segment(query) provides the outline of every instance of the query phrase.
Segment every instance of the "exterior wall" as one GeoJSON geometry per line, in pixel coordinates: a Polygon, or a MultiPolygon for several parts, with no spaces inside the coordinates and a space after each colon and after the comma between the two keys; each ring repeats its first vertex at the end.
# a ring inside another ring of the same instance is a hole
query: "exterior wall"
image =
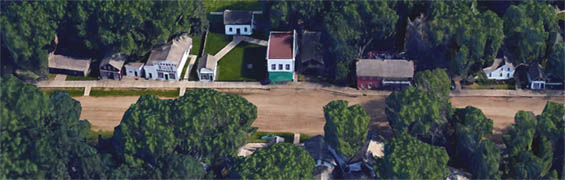
{"type": "Polygon", "coordinates": [[[137,77],[142,77],[143,69],[143,67],[140,67],[139,69],[135,67],[127,66],[126,64],[124,71],[125,69],[125,75],[128,76],[137,77]],[[137,72],[137,76],[135,74],[135,72],[137,72]]]}
{"type": "Polygon", "coordinates": [[[207,82],[211,81],[214,81],[215,79],[215,72],[214,72],[209,69],[205,68],[201,68],[201,69],[197,71],[198,77],[200,82],[201,81],[207,82]],[[202,76],[206,76],[207,75],[211,77],[208,79],[202,79],[202,76]]]}
{"type": "Polygon", "coordinates": [[[122,77],[121,70],[115,68],[110,65],[104,65],[106,66],[102,66],[99,70],[100,77],[103,79],[108,79],[121,80],[122,77]]]}
{"type": "Polygon", "coordinates": [[[178,67],[177,65],[176,76],[176,80],[180,80],[181,79],[180,74],[181,76],[184,67],[186,63],[187,59],[189,55],[190,50],[192,49],[192,44],[191,47],[187,50],[189,51],[184,52],[183,56],[179,65],[178,67]]]}
{"type": "Polygon", "coordinates": [[[179,65],[171,63],[167,61],[162,61],[156,64],[150,65],[146,64],[143,68],[145,72],[145,78],[149,79],[162,80],[176,81],[180,80],[180,76],[184,67],[185,64],[191,48],[193,47],[191,46],[188,50],[184,52],[181,60],[179,65]],[[162,74],[162,76],[159,75],[162,74]]]}
{"type": "Polygon", "coordinates": [[[357,79],[357,88],[360,89],[377,89],[381,87],[382,78],[376,77],[370,77],[362,76],[358,76],[357,79]]]}
{"type": "Polygon", "coordinates": [[[239,35],[251,35],[253,32],[253,26],[251,25],[225,25],[225,34],[228,35],[237,35],[237,31],[239,28],[240,32],[239,35]],[[245,30],[246,27],[247,29],[247,31],[243,31],[245,30]],[[231,32],[230,30],[231,27],[231,32]]]}
{"type": "Polygon", "coordinates": [[[295,64],[293,59],[268,59],[267,62],[267,68],[268,72],[294,72],[295,67],[294,63],[295,64]],[[276,69],[274,70],[272,69],[272,65],[276,65],[276,69]],[[279,65],[282,65],[282,70],[279,69],[279,65]],[[289,65],[289,70],[286,69],[286,66],[289,65]]]}
{"type": "Polygon", "coordinates": [[[537,80],[536,81],[532,81],[530,85],[531,89],[534,90],[541,90],[545,89],[545,83],[546,83],[545,81],[537,80]]]}
{"type": "Polygon", "coordinates": [[[485,71],[485,72],[487,79],[500,80],[505,80],[512,79],[514,74],[515,70],[514,68],[507,65],[504,65],[492,71],[485,71]]]}

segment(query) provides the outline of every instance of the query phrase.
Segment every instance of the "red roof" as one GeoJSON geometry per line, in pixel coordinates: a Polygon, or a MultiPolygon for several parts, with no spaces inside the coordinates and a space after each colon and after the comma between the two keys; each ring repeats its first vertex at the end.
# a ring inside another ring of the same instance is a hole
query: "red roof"
{"type": "Polygon", "coordinates": [[[268,59],[290,59],[294,56],[292,51],[293,47],[293,33],[291,32],[286,32],[278,33],[280,32],[274,33],[273,31],[270,35],[269,40],[269,46],[268,59]]]}

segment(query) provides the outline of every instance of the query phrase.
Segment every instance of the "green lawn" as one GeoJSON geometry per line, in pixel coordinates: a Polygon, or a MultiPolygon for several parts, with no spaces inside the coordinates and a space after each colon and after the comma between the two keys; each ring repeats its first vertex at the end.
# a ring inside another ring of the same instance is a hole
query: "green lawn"
{"type": "Polygon", "coordinates": [[[266,47],[260,46],[253,44],[242,42],[233,49],[220,60],[218,64],[218,81],[258,81],[264,79],[266,75],[266,68],[265,66],[266,62],[265,58],[266,52],[266,47]],[[252,64],[252,68],[248,69],[247,64],[252,64]]]}
{"type": "Polygon", "coordinates": [[[66,80],[67,81],[84,81],[93,80],[97,80],[97,78],[90,76],[91,75],[85,77],[79,76],[75,76],[67,75],[66,80]]]}
{"type": "MultiPolygon", "coordinates": [[[[293,143],[294,139],[294,133],[282,132],[256,132],[251,135],[247,137],[247,142],[250,143],[264,143],[268,141],[266,140],[262,140],[261,137],[267,135],[274,135],[282,137],[286,140],[284,141],[288,143],[293,143]]],[[[300,134],[300,143],[302,143],[306,140],[307,140],[312,137],[311,136],[304,134],[300,134]]]]}
{"type": "Polygon", "coordinates": [[[55,79],[56,74],[48,74],[48,80],[50,81],[55,79]]]}
{"type": "Polygon", "coordinates": [[[515,89],[514,85],[512,84],[485,84],[479,85],[481,84],[474,83],[474,84],[467,86],[464,88],[473,89],[502,89],[511,90],[515,89]]]}
{"type": "Polygon", "coordinates": [[[92,88],[90,92],[90,96],[96,97],[107,96],[139,96],[151,94],[156,96],[165,97],[178,97],[180,91],[176,90],[164,90],[142,89],[123,89],[101,88],[92,88]]]}
{"type": "Polygon", "coordinates": [[[227,9],[238,10],[259,10],[263,9],[261,3],[257,0],[203,0],[204,5],[206,8],[206,12],[218,12],[223,11],[227,9]]]}
{"type": "Polygon", "coordinates": [[[113,131],[97,131],[91,130],[87,135],[86,140],[87,138],[87,143],[94,145],[98,142],[98,135],[102,135],[100,136],[104,139],[108,139],[112,137],[113,135],[113,131]]]}
{"type": "Polygon", "coordinates": [[[55,91],[65,91],[72,97],[74,97],[83,96],[84,92],[84,89],[82,88],[41,88],[39,89],[48,95],[55,91]]]}
{"type": "Polygon", "coordinates": [[[217,53],[229,43],[232,39],[232,37],[224,35],[225,34],[209,32],[207,36],[205,51],[205,53],[212,54],[210,55],[214,55],[217,53]]]}
{"type": "MultiPolygon", "coordinates": [[[[193,46],[189,54],[198,56],[202,42],[202,36],[200,35],[196,35],[198,36],[192,36],[192,44],[193,46]]],[[[183,78],[190,62],[190,58],[188,56],[187,59],[182,71],[180,77],[183,78]]]]}

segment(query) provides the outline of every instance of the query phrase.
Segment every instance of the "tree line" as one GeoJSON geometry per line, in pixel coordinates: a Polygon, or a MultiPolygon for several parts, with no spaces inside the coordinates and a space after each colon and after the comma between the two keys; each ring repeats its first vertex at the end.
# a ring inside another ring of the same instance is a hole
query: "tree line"
{"type": "MultiPolygon", "coordinates": [[[[257,117],[257,107],[238,95],[221,93],[210,89],[198,89],[190,91],[180,98],[164,100],[151,95],[143,96],[128,108],[112,137],[107,139],[99,138],[97,143],[91,144],[85,140],[92,127],[87,120],[80,120],[81,105],[65,92],[59,91],[47,94],[13,76],[5,76],[0,79],[0,106],[1,112],[0,125],[0,178],[69,179],[191,179],[214,178],[257,179],[301,179],[312,178],[315,161],[304,148],[288,143],[281,143],[260,149],[248,157],[237,157],[237,149],[247,143],[247,136],[257,130],[251,125],[257,117]]],[[[480,109],[470,106],[463,108],[453,108],[449,101],[449,77],[445,71],[436,69],[416,73],[416,86],[402,91],[394,92],[386,98],[386,116],[394,135],[391,139],[385,140],[384,158],[374,157],[376,162],[372,165],[378,179],[444,179],[449,173],[448,166],[470,172],[475,179],[554,179],[563,177],[565,106],[549,101],[540,115],[524,111],[516,112],[515,121],[503,137],[504,147],[498,147],[488,138],[493,133],[493,121],[485,116],[480,109]]],[[[349,105],[347,101],[337,100],[329,103],[322,108],[326,122],[324,126],[325,141],[338,152],[347,158],[351,158],[359,152],[367,139],[370,117],[359,104],[349,105]]]]}
{"type": "Polygon", "coordinates": [[[353,83],[355,59],[364,57],[372,50],[404,51],[409,59],[414,60],[418,71],[439,68],[446,69],[449,76],[468,81],[484,68],[490,65],[502,49],[515,66],[522,64],[540,64],[545,67],[550,76],[561,81],[565,80],[564,75],[563,36],[565,31],[558,26],[556,2],[550,1],[507,1],[496,3],[469,1],[414,1],[410,0],[392,1],[370,1],[366,0],[350,1],[327,1],[307,0],[303,1],[281,1],[265,2],[264,13],[268,18],[273,29],[304,29],[322,31],[324,51],[331,77],[338,83],[353,83]]]}
{"type": "Polygon", "coordinates": [[[55,50],[59,53],[71,56],[99,59],[109,52],[121,52],[135,59],[139,59],[147,55],[151,48],[183,33],[200,34],[208,24],[204,6],[202,1],[123,1],[116,0],[108,1],[78,1],[57,0],[53,1],[2,1],[0,6],[3,13],[0,15],[2,58],[2,74],[14,74],[24,80],[45,78],[48,72],[47,63],[48,53],[55,50]]]}

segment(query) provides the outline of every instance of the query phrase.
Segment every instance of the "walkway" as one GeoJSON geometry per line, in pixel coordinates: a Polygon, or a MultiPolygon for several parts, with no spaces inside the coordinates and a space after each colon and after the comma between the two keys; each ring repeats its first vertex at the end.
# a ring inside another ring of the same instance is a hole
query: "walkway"
{"type": "Polygon", "coordinates": [[[68,75],[60,74],[56,74],[56,77],[55,75],[54,81],[65,81],[67,76],[68,75]]]}
{"type": "Polygon", "coordinates": [[[217,53],[214,56],[218,61],[230,51],[238,45],[242,40],[243,39],[239,38],[241,36],[234,36],[232,41],[229,43],[222,49],[217,53]]]}
{"type": "Polygon", "coordinates": [[[262,46],[268,46],[268,41],[264,40],[262,40],[254,38],[247,36],[236,36],[240,38],[244,41],[250,43],[256,44],[262,46]]]}
{"type": "Polygon", "coordinates": [[[189,55],[190,61],[183,78],[184,80],[188,80],[190,72],[191,72],[192,67],[193,67],[195,62],[197,58],[197,56],[195,55],[189,55]]]}

